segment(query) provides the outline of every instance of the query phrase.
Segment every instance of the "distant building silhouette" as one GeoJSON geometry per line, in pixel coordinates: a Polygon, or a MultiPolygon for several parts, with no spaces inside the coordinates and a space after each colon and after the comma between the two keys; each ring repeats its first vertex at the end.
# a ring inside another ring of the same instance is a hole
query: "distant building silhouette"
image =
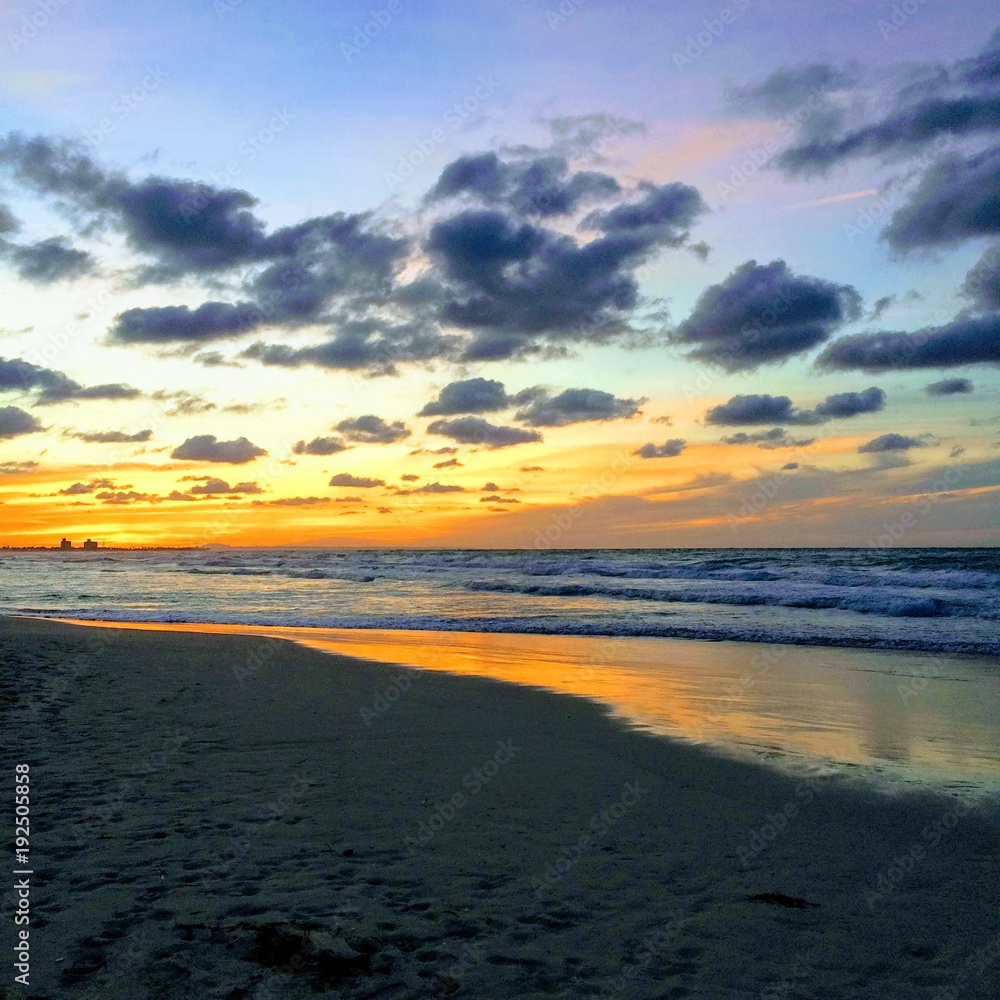
{"type": "Polygon", "coordinates": [[[65,550],[72,549],[72,542],[64,537],[61,539],[60,546],[60,550],[65,550]]]}
{"type": "Polygon", "coordinates": [[[97,541],[93,541],[88,538],[84,541],[83,546],[83,550],[97,550],[99,546],[97,541]]]}

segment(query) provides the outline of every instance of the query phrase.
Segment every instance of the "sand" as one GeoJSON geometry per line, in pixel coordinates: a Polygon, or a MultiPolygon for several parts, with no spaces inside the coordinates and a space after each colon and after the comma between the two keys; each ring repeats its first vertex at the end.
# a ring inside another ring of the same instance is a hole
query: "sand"
{"type": "MultiPolygon", "coordinates": [[[[5,986],[9,996],[133,998],[462,997],[737,997],[994,998],[1000,995],[1000,823],[995,806],[927,795],[895,795],[786,775],[623,727],[590,701],[498,682],[361,662],[266,638],[87,628],[0,617],[0,705],[5,764],[31,764],[32,845],[31,986],[13,987],[13,924],[4,920],[5,986]]],[[[5,912],[17,904],[5,885],[5,912]]]]}

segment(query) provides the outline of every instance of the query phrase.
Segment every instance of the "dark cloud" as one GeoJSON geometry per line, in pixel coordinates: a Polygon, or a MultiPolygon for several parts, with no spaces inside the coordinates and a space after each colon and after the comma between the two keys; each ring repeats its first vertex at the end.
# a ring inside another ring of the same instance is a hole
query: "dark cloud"
{"type": "Polygon", "coordinates": [[[521,467],[519,471],[526,473],[539,472],[544,472],[545,470],[543,467],[535,465],[536,466],[525,466],[521,467]]]}
{"type": "Polygon", "coordinates": [[[69,436],[89,443],[140,443],[149,441],[152,437],[152,430],[147,429],[132,433],[121,431],[75,432],[69,436]]]}
{"type": "Polygon", "coordinates": [[[447,460],[436,463],[432,466],[435,469],[451,468],[460,467],[464,464],[455,458],[452,458],[447,460]]]}
{"type": "Polygon", "coordinates": [[[18,231],[21,227],[20,223],[7,206],[0,204],[0,236],[18,231]]]}
{"type": "Polygon", "coordinates": [[[943,396],[957,394],[964,394],[973,393],[974,387],[970,379],[955,377],[953,378],[947,378],[925,386],[925,392],[933,396],[943,396]]]}
{"type": "Polygon", "coordinates": [[[1000,127],[1000,95],[996,90],[995,68],[1000,58],[1000,41],[995,33],[982,54],[972,59],[960,60],[953,65],[931,67],[920,80],[914,76],[890,99],[890,107],[883,115],[836,136],[830,128],[823,134],[810,129],[803,141],[781,152],[775,159],[777,165],[791,175],[812,175],[825,173],[837,164],[856,157],[901,156],[922,148],[937,140],[959,139],[993,131],[1000,127]]]}
{"type": "Polygon", "coordinates": [[[748,395],[736,395],[726,402],[711,408],[705,413],[705,423],[726,426],[748,426],[766,424],[814,424],[819,422],[813,412],[796,408],[789,397],[763,394],[752,394],[748,395]]]}
{"type": "Polygon", "coordinates": [[[413,474],[404,474],[400,477],[402,481],[411,482],[418,481],[421,477],[417,475],[413,474]]]}
{"type": "MultiPolygon", "coordinates": [[[[246,191],[155,176],[134,183],[123,172],[107,170],[97,164],[83,147],[70,142],[12,134],[0,140],[0,168],[6,168],[20,185],[52,200],[86,232],[107,229],[123,234],[129,247],[148,262],[130,273],[132,283],[177,283],[190,277],[217,282],[234,277],[239,285],[239,303],[208,302],[196,308],[174,307],[129,310],[118,318],[109,335],[119,343],[198,342],[243,334],[267,325],[293,326],[336,319],[332,311],[337,303],[386,300],[396,272],[409,251],[410,240],[389,234],[372,213],[324,215],[271,231],[254,212],[258,201],[246,191]]],[[[86,262],[71,248],[48,242],[26,259],[40,278],[81,268],[86,262]]]]}
{"type": "Polygon", "coordinates": [[[962,287],[962,293],[974,302],[978,308],[990,311],[1000,311],[1000,243],[989,248],[968,273],[962,287]]]}
{"type": "Polygon", "coordinates": [[[412,433],[401,420],[389,424],[376,415],[368,414],[357,417],[343,420],[337,424],[335,429],[344,435],[348,440],[361,443],[393,443],[410,437],[412,433]]]}
{"type": "Polygon", "coordinates": [[[789,462],[782,466],[780,471],[789,471],[794,470],[799,468],[799,463],[789,462]]]}
{"type": "Polygon", "coordinates": [[[72,280],[94,272],[96,268],[96,261],[89,253],[75,248],[64,238],[56,237],[30,244],[0,243],[0,257],[8,260],[19,277],[34,284],[46,285],[65,280],[72,280]]]}
{"type": "Polygon", "coordinates": [[[433,422],[427,427],[428,433],[445,436],[461,444],[480,445],[492,450],[524,443],[537,442],[542,441],[542,436],[539,432],[515,427],[495,425],[479,417],[468,416],[451,419],[440,419],[433,422]]]}
{"type": "Polygon", "coordinates": [[[683,439],[671,439],[660,445],[648,443],[632,453],[644,459],[670,458],[679,456],[686,446],[687,442],[683,439]]]}
{"type": "Polygon", "coordinates": [[[562,343],[606,340],[621,335],[625,318],[639,298],[634,271],[661,247],[682,243],[695,200],[701,200],[694,190],[689,199],[677,199],[673,225],[663,216],[657,226],[620,227],[584,245],[556,231],[515,220],[496,210],[469,210],[434,224],[425,243],[440,287],[438,311],[443,323],[474,332],[462,355],[467,360],[503,360],[562,343]]]}
{"type": "Polygon", "coordinates": [[[141,395],[140,391],[120,383],[85,387],[61,372],[43,367],[18,359],[7,359],[0,357],[0,392],[36,392],[36,405],[56,404],[68,401],[101,399],[106,400],[134,399],[141,395]]]}
{"type": "Polygon", "coordinates": [[[0,439],[7,439],[22,435],[38,432],[44,429],[36,417],[17,407],[0,407],[0,439]]]}
{"type": "Polygon", "coordinates": [[[612,197],[620,193],[621,187],[614,178],[606,174],[589,171],[570,173],[567,161],[561,156],[541,156],[522,161],[504,162],[493,151],[461,157],[446,166],[426,198],[430,202],[467,194],[488,205],[500,203],[523,215],[547,217],[570,215],[584,202],[612,197]]]}
{"type": "Polygon", "coordinates": [[[746,445],[750,444],[767,445],[780,443],[784,444],[786,440],[786,433],[783,427],[775,427],[765,431],[748,433],[740,432],[722,438],[723,443],[730,445],[746,445]]]}
{"type": "Polygon", "coordinates": [[[863,333],[843,337],[830,344],[815,361],[820,370],[857,370],[873,373],[886,371],[956,366],[966,364],[1000,364],[1000,312],[982,317],[960,318],[944,326],[923,329],[914,333],[894,332],[863,333]]]}
{"type": "Polygon", "coordinates": [[[337,437],[317,437],[308,442],[302,440],[297,442],[292,449],[295,454],[303,455],[327,456],[341,452],[347,449],[346,443],[337,437]]]}
{"type": "Polygon", "coordinates": [[[690,226],[708,208],[699,192],[691,186],[675,182],[658,186],[644,181],[639,187],[640,197],[635,201],[618,205],[608,210],[591,213],[584,221],[585,226],[609,234],[640,235],[651,243],[663,246],[680,246],[687,242],[690,226]]]}
{"type": "Polygon", "coordinates": [[[417,416],[450,416],[460,414],[477,414],[502,410],[512,405],[512,401],[506,392],[503,382],[477,377],[450,383],[441,390],[436,400],[427,403],[417,416]]]}
{"type": "Polygon", "coordinates": [[[357,477],[347,473],[342,473],[333,476],[329,482],[329,486],[342,487],[367,488],[372,488],[385,485],[385,481],[380,479],[357,477]]]}
{"type": "MultiPolygon", "coordinates": [[[[931,246],[953,245],[971,239],[1000,234],[1000,145],[969,156],[952,155],[930,166],[906,204],[895,212],[882,235],[892,248],[900,252],[931,246]]],[[[997,127],[1000,128],[1000,97],[997,97],[997,127]]]]}
{"type": "MultiPolygon", "coordinates": [[[[565,390],[557,395],[551,395],[544,389],[531,390],[530,402],[516,412],[514,419],[534,427],[558,427],[590,421],[605,421],[630,418],[638,414],[642,400],[616,398],[612,394],[599,390],[582,388],[565,390]]],[[[519,393],[513,400],[519,402],[526,397],[519,393]]]]}
{"type": "Polygon", "coordinates": [[[186,306],[174,306],[129,309],[118,315],[109,333],[111,341],[123,344],[144,343],[197,342],[234,336],[256,330],[262,319],[259,309],[248,303],[233,305],[221,302],[207,302],[193,310],[186,306]]]}
{"type": "Polygon", "coordinates": [[[256,482],[243,482],[230,486],[226,481],[216,478],[210,478],[202,484],[190,488],[189,492],[193,495],[210,495],[259,494],[264,492],[256,482]]]}
{"type": "Polygon", "coordinates": [[[520,500],[513,498],[504,498],[498,495],[489,495],[491,496],[481,497],[478,501],[483,503],[488,502],[507,504],[521,504],[520,500]]]}
{"type": "Polygon", "coordinates": [[[913,448],[925,446],[926,442],[924,438],[907,436],[896,433],[888,433],[875,438],[858,447],[858,453],[874,453],[897,452],[905,451],[913,448]]]}
{"type": "Polygon", "coordinates": [[[332,339],[318,345],[296,348],[281,344],[255,344],[243,351],[241,357],[254,359],[265,365],[287,367],[315,366],[321,368],[350,371],[366,370],[374,374],[386,375],[395,374],[397,363],[430,361],[451,356],[457,352],[459,341],[457,337],[440,333],[421,322],[390,324],[366,319],[348,321],[340,325],[332,339]]]}
{"type": "Polygon", "coordinates": [[[215,435],[198,435],[188,439],[171,453],[171,458],[178,459],[230,464],[245,464],[261,456],[267,455],[266,451],[243,437],[228,441],[219,441],[215,435]]]}
{"type": "Polygon", "coordinates": [[[884,408],[886,397],[884,391],[877,387],[871,387],[861,392],[847,392],[830,395],[815,407],[813,411],[817,416],[826,419],[842,419],[880,411],[884,408]]]}
{"type": "Polygon", "coordinates": [[[693,347],[688,356],[717,364],[729,371],[750,370],[764,364],[780,362],[825,342],[837,328],[860,315],[861,298],[854,288],[811,277],[794,275],[782,259],[763,266],[752,260],[738,267],[722,283],[708,287],[700,296],[691,315],[677,327],[670,339],[678,345],[693,347]]]}

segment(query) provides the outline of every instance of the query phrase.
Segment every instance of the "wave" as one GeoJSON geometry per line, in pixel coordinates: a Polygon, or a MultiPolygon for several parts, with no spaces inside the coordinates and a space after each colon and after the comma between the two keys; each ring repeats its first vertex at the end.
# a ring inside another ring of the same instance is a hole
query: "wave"
{"type": "Polygon", "coordinates": [[[344,617],[335,615],[194,613],[189,611],[162,612],[115,608],[21,608],[13,613],[41,617],[129,623],[172,624],[227,624],[260,627],[294,627],[354,630],[431,631],[681,639],[900,650],[931,653],[1000,656],[1000,638],[915,633],[904,624],[894,628],[829,630],[798,625],[685,624],[681,622],[612,620],[604,616],[597,620],[559,620],[531,617],[470,617],[377,615],[344,617]]]}

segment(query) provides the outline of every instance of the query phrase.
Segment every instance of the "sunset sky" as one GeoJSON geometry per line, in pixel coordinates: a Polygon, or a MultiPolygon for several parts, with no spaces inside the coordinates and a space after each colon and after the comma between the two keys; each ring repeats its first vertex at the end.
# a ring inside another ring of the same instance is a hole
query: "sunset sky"
{"type": "Polygon", "coordinates": [[[48,545],[89,536],[107,544],[590,546],[997,545],[1000,534],[1000,19],[995,2],[926,0],[509,1],[373,0],[332,4],[270,0],[181,0],[153,3],[0,0],[0,545],[48,545]]]}

